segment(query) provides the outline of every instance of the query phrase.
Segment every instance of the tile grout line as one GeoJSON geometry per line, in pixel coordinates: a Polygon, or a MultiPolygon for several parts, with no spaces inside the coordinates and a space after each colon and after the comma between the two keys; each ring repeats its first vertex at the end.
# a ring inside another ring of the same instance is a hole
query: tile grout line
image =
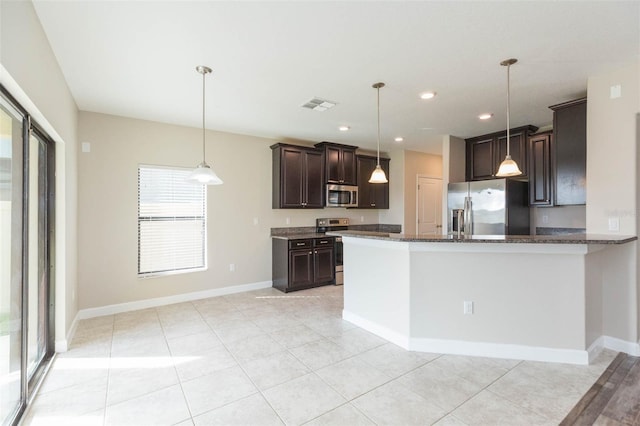
{"type": "MultiPolygon", "coordinates": [[[[263,399],[269,406],[276,415],[283,425],[287,424],[281,417],[280,415],[271,404],[257,384],[253,380],[247,372],[240,361],[232,351],[227,347],[226,343],[222,340],[218,334],[205,319],[199,309],[195,307],[196,310],[209,329],[214,333],[227,352],[231,355],[243,373],[256,389],[257,392],[235,400],[199,414],[198,416],[203,415],[234,403],[249,396],[259,393],[263,399]]],[[[233,308],[244,316],[244,313],[234,305],[233,308]]],[[[257,326],[252,320],[247,320],[252,323],[257,326]]],[[[195,422],[192,414],[192,421],[195,425],[195,422]]]]}
{"type": "Polygon", "coordinates": [[[104,404],[104,408],[103,412],[102,421],[103,426],[106,426],[107,408],[108,404],[109,388],[111,376],[112,356],[114,336],[115,334],[115,320],[116,316],[112,314],[111,333],[111,343],[109,349],[109,357],[107,371],[107,381],[105,391],[104,404]]]}
{"type": "MultiPolygon", "coordinates": [[[[171,350],[165,330],[162,321],[158,312],[158,307],[155,307],[154,310],[158,318],[158,322],[162,331],[163,337],[171,359],[171,364],[173,367],[183,398],[189,414],[189,418],[194,425],[193,414],[189,403],[183,388],[177,368],[173,359],[173,354],[171,350]]],[[[156,391],[168,388],[175,385],[170,385],[156,390],[156,391]]],[[[186,419],[179,421],[177,424],[187,420],[186,419]]],[[[194,307],[195,308],[192,302],[188,302],[194,307]]],[[[154,391],[149,393],[156,392],[154,391]]]]}

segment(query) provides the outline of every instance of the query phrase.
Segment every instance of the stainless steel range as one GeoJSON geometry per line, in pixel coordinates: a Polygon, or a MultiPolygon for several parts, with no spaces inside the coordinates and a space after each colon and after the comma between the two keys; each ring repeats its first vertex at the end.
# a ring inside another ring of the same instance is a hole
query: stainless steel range
{"type": "MultiPolygon", "coordinates": [[[[329,231],[334,231],[347,230],[349,225],[349,218],[321,218],[316,220],[316,231],[319,233],[325,233],[329,231]]],[[[344,285],[343,264],[343,252],[342,237],[336,237],[334,250],[335,252],[335,285],[344,285]]]]}

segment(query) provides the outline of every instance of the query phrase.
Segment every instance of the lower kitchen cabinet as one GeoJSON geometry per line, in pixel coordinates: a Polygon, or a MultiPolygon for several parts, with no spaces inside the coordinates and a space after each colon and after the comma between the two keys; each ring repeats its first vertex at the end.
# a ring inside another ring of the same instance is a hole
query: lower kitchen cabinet
{"type": "Polygon", "coordinates": [[[334,245],[335,241],[333,237],[318,238],[298,239],[289,240],[276,238],[272,238],[272,273],[273,287],[286,292],[335,283],[335,256],[334,245]]]}

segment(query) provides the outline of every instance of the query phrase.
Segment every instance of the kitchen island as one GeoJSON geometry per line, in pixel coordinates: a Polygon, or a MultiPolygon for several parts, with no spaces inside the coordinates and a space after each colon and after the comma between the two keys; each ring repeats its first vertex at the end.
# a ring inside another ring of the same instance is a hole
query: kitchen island
{"type": "Polygon", "coordinates": [[[636,255],[636,237],[601,235],[483,236],[460,238],[349,231],[332,233],[344,237],[344,303],[343,318],[406,349],[418,351],[585,364],[602,346],[640,356],[638,340],[638,294],[633,260],[636,255]]]}

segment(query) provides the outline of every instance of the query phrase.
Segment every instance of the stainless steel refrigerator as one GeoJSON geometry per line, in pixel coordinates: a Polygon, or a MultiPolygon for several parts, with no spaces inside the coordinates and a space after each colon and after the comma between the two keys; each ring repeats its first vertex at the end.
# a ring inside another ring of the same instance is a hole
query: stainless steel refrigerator
{"type": "Polygon", "coordinates": [[[493,180],[453,183],[448,184],[448,234],[456,236],[485,235],[530,235],[530,227],[528,197],[528,182],[524,182],[510,179],[493,179],[493,180]]]}

